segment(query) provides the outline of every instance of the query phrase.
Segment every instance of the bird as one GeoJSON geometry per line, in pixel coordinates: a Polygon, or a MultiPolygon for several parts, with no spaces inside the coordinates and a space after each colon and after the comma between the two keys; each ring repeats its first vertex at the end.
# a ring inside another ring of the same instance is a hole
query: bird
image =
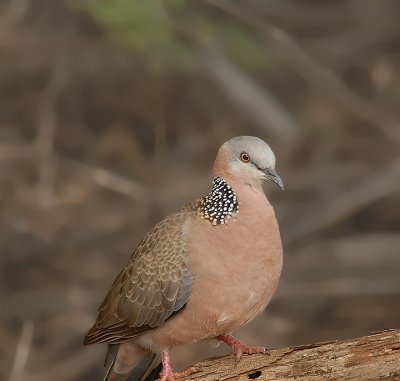
{"type": "Polygon", "coordinates": [[[248,136],[238,136],[227,141],[219,149],[214,162],[212,184],[209,193],[169,215],[151,229],[135,249],[126,266],[118,275],[100,307],[96,321],[85,337],[84,344],[108,343],[108,351],[105,364],[108,368],[105,381],[131,381],[156,380],[159,371],[161,381],[172,381],[184,378],[198,370],[192,367],[180,372],[174,372],[171,363],[170,350],[178,346],[187,345],[202,341],[223,342],[229,345],[238,362],[243,354],[269,353],[265,347],[251,347],[232,336],[234,332],[263,312],[277,288],[283,263],[283,251],[281,237],[275,213],[262,188],[262,183],[266,179],[275,183],[283,190],[285,185],[275,169],[275,156],[269,145],[258,137],[248,136]]]}

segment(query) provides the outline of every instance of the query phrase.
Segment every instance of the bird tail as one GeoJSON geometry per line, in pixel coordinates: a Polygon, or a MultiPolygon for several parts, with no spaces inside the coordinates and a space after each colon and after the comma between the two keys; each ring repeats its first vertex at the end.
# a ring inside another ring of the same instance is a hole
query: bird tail
{"type": "Polygon", "coordinates": [[[152,381],[157,380],[161,368],[160,367],[161,364],[157,364],[156,354],[150,353],[143,354],[136,364],[130,369],[125,373],[119,373],[114,370],[114,365],[117,358],[118,354],[119,345],[113,344],[109,345],[107,354],[105,362],[105,366],[108,366],[107,372],[104,378],[104,381],[152,381]]]}
{"type": "MultiPolygon", "coordinates": [[[[162,371],[162,363],[160,362],[151,370],[143,381],[155,381],[158,379],[159,379],[161,371],[162,371]]],[[[129,381],[131,381],[130,379],[129,381]]]]}

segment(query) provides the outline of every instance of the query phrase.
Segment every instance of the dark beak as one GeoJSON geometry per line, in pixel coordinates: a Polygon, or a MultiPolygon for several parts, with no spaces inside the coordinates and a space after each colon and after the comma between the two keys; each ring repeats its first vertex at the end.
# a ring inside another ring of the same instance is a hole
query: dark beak
{"type": "Polygon", "coordinates": [[[280,176],[273,170],[268,168],[264,170],[263,171],[266,176],[266,178],[272,181],[278,185],[281,189],[282,190],[284,190],[284,185],[282,180],[280,176]]]}

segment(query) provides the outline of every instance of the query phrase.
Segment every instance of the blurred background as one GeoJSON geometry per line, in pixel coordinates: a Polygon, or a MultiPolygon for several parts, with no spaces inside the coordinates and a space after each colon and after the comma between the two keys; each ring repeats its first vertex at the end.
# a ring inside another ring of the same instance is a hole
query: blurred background
{"type": "MultiPolygon", "coordinates": [[[[397,0],[225,0],[152,0],[140,1],[118,0],[65,1],[43,0],[0,0],[0,380],[100,380],[105,346],[82,347],[83,335],[95,320],[96,310],[116,276],[145,232],[168,213],[209,191],[212,165],[218,146],[235,135],[255,135],[267,141],[277,155],[277,169],[285,181],[286,191],[281,193],[268,183],[265,189],[276,210],[285,247],[285,263],[279,290],[264,315],[238,333],[242,339],[271,348],[365,335],[373,331],[399,327],[400,317],[400,126],[400,26],[398,20],[400,4],[397,0]]],[[[199,345],[174,351],[173,362],[178,368],[203,358],[227,352],[226,348],[199,345]]]]}

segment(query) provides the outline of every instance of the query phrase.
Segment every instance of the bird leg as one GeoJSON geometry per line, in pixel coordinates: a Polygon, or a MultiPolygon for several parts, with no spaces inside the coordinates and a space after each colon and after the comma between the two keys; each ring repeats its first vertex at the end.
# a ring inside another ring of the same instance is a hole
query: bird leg
{"type": "Polygon", "coordinates": [[[163,368],[162,367],[161,377],[160,381],[173,381],[181,379],[187,377],[191,374],[197,371],[196,370],[193,366],[183,371],[179,372],[173,372],[172,365],[171,367],[170,355],[169,350],[165,350],[161,352],[161,357],[163,368]]]}
{"type": "Polygon", "coordinates": [[[230,335],[221,335],[217,337],[217,339],[222,341],[231,347],[232,351],[236,356],[236,359],[238,363],[243,354],[257,354],[255,353],[269,354],[269,350],[267,348],[263,347],[256,346],[254,347],[247,346],[246,344],[241,341],[230,335]]]}

